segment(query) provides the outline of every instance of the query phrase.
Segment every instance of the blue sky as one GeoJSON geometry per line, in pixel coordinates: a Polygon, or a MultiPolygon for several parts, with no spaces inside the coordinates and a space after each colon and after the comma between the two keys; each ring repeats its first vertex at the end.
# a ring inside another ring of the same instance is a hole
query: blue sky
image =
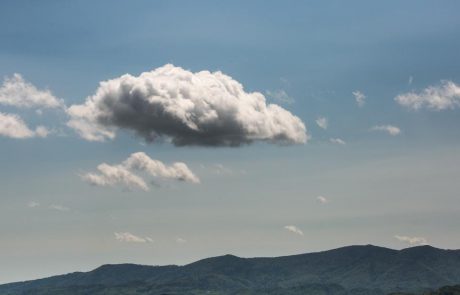
{"type": "Polygon", "coordinates": [[[459,208],[460,92],[460,22],[458,1],[351,1],[289,1],[237,1],[222,3],[211,1],[45,1],[2,1],[0,5],[0,76],[10,78],[17,73],[40,93],[48,89],[53,97],[63,101],[64,107],[47,108],[43,106],[18,107],[18,101],[7,103],[0,89],[0,114],[18,115],[31,133],[25,138],[13,138],[11,129],[0,129],[0,282],[29,279],[78,270],[88,270],[104,263],[181,264],[205,257],[230,253],[242,256],[272,256],[322,250],[352,244],[373,244],[398,248],[427,243],[444,248],[459,248],[459,208]],[[70,118],[68,107],[82,104],[97,91],[99,83],[128,73],[135,77],[162,67],[169,63],[191,73],[220,71],[242,84],[246,93],[258,92],[302,121],[310,138],[306,143],[280,144],[259,140],[236,147],[191,145],[177,147],[167,141],[148,143],[131,129],[114,126],[117,137],[100,142],[86,140],[67,124],[70,118]],[[103,186],[91,185],[85,175],[97,173],[98,164],[119,165],[135,152],[142,152],[168,166],[180,160],[200,181],[199,185],[164,173],[166,180],[143,176],[150,191],[128,188],[105,177],[103,186]],[[361,107],[353,94],[357,90],[366,97],[361,107]],[[327,118],[327,129],[321,128],[315,121],[320,118],[327,118]],[[34,129],[42,125],[50,132],[44,136],[34,129]],[[390,135],[389,125],[399,130],[390,135]]]}

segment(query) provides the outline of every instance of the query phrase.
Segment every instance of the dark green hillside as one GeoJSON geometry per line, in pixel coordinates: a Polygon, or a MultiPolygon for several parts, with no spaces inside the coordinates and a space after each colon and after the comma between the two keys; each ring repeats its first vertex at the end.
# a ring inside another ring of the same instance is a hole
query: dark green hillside
{"type": "MultiPolygon", "coordinates": [[[[418,294],[444,286],[460,284],[460,250],[441,250],[429,246],[413,247],[401,251],[368,245],[347,247],[321,252],[273,258],[241,258],[229,255],[205,259],[183,266],[146,266],[129,264],[115,265],[105,265],[89,272],[80,272],[31,281],[0,285],[0,294],[140,294],[158,295],[163,294],[242,294],[266,294],[363,295],[384,295],[392,292],[396,294],[411,293],[418,294]]],[[[449,288],[438,291],[443,293],[431,293],[435,295],[446,295],[451,293],[449,288]]]]}

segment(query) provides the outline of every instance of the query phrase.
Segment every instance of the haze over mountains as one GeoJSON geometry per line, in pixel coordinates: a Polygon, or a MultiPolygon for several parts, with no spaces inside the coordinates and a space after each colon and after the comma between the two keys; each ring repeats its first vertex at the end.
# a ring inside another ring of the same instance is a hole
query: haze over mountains
{"type": "Polygon", "coordinates": [[[422,292],[460,283],[460,250],[445,250],[427,246],[414,247],[401,250],[396,250],[369,245],[364,246],[352,246],[321,252],[271,258],[240,258],[232,255],[228,255],[204,259],[184,266],[149,266],[129,264],[104,265],[90,272],[79,272],[37,280],[0,285],[0,294],[178,294],[324,294],[341,295],[350,294],[371,295],[388,294],[394,292],[422,292]]]}

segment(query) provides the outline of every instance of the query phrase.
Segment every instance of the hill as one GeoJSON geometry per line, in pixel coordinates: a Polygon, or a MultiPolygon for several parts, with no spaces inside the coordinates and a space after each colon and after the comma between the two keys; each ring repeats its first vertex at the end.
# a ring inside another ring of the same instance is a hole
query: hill
{"type": "Polygon", "coordinates": [[[90,272],[79,272],[37,280],[0,285],[0,294],[48,294],[150,294],[154,295],[167,294],[287,294],[382,295],[390,293],[415,293],[433,290],[448,285],[460,284],[460,250],[445,250],[427,246],[414,247],[401,250],[396,250],[368,245],[366,246],[352,246],[321,252],[271,258],[241,258],[229,255],[205,259],[183,266],[148,266],[128,264],[114,265],[104,265],[90,272]]]}

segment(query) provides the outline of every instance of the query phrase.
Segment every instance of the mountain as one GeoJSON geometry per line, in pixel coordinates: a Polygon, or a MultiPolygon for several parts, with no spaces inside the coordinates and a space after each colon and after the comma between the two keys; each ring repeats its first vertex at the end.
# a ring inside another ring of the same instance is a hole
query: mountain
{"type": "Polygon", "coordinates": [[[460,284],[460,250],[445,250],[427,246],[414,247],[401,250],[396,250],[368,245],[366,246],[352,246],[321,252],[271,258],[241,258],[229,255],[205,259],[183,266],[149,266],[129,264],[105,265],[89,272],[78,272],[37,280],[0,285],[0,294],[35,294],[39,295],[62,294],[149,294],[155,295],[166,294],[248,294],[264,294],[367,295],[381,295],[392,293],[399,294],[434,290],[443,286],[460,284]]]}

